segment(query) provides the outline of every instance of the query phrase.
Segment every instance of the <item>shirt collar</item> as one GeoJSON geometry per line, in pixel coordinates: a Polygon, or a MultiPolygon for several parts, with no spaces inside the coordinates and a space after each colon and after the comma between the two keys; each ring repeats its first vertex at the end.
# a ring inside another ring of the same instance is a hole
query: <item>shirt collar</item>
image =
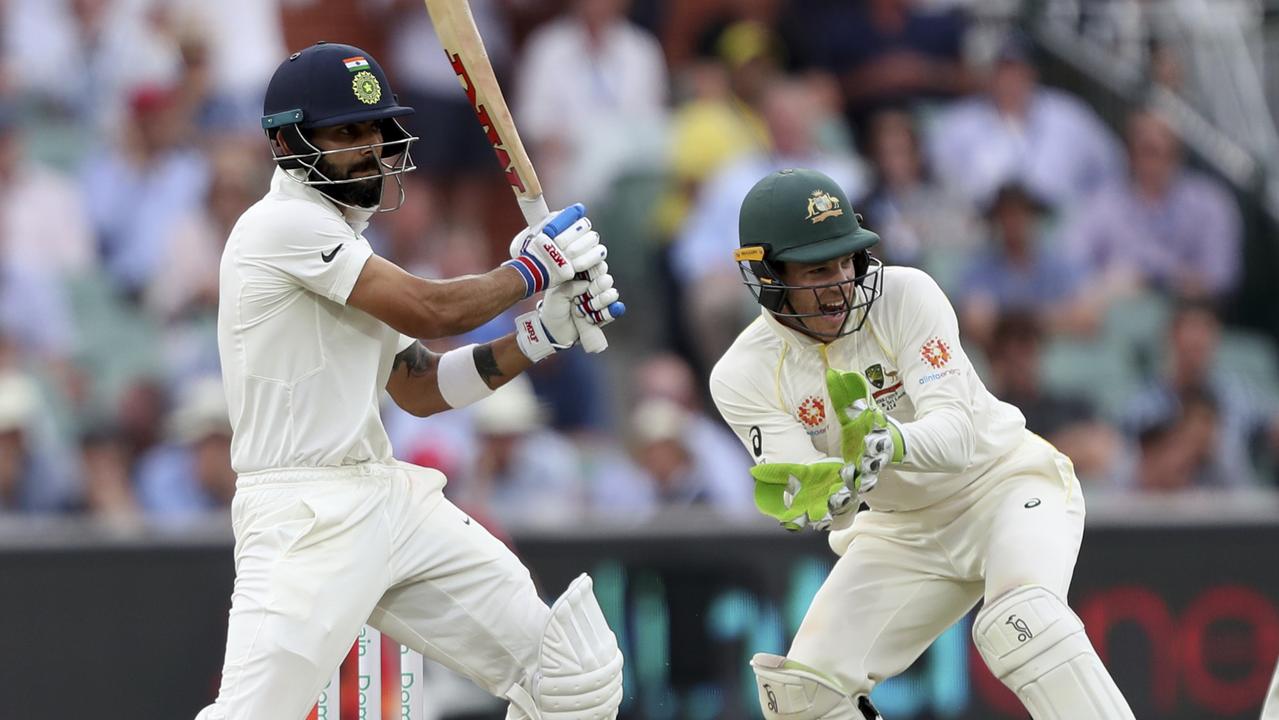
{"type": "Polygon", "coordinates": [[[765,323],[779,336],[790,345],[812,348],[827,344],[798,331],[783,323],[771,312],[765,308],[761,308],[761,314],[765,323]]]}
{"type": "Polygon", "coordinates": [[[341,217],[352,229],[355,234],[360,235],[377,209],[356,209],[343,207],[335,203],[316,187],[303,184],[301,180],[305,174],[304,170],[287,170],[277,167],[273,174],[270,188],[272,193],[279,193],[289,197],[300,198],[323,206],[341,217]]]}

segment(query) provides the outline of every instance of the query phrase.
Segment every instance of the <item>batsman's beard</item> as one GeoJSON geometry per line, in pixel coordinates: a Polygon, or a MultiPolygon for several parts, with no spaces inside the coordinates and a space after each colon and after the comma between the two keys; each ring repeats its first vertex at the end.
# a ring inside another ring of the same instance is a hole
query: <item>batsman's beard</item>
{"type": "Polygon", "coordinates": [[[350,179],[354,173],[373,169],[379,173],[362,180],[321,185],[320,190],[338,202],[355,207],[372,208],[380,204],[384,180],[377,159],[372,159],[354,166],[342,174],[327,157],[320,157],[311,175],[340,180],[350,179]]]}

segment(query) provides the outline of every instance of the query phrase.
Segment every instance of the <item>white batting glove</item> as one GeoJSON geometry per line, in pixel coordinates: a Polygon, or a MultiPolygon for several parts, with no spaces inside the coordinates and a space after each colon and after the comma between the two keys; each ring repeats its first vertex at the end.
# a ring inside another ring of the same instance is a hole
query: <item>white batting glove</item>
{"type": "Polygon", "coordinates": [[[537,305],[537,309],[518,316],[515,321],[517,342],[523,354],[535,363],[540,361],[560,350],[571,348],[579,340],[579,331],[576,325],[574,305],[576,297],[585,291],[589,283],[582,280],[573,280],[553,287],[537,305]]]}
{"type": "Polygon", "coordinates": [[[577,273],[590,273],[602,262],[608,251],[600,242],[599,234],[591,230],[590,220],[585,217],[585,207],[578,203],[552,215],[548,220],[525,229],[515,236],[510,245],[511,260],[502,264],[514,268],[519,272],[526,285],[525,298],[573,279],[577,273]]]}
{"type": "Polygon", "coordinates": [[[620,292],[615,286],[614,279],[608,272],[607,262],[602,262],[597,266],[598,276],[594,271],[585,291],[574,298],[574,317],[582,322],[601,327],[610,323],[625,312],[625,305],[620,302],[620,292]]]}

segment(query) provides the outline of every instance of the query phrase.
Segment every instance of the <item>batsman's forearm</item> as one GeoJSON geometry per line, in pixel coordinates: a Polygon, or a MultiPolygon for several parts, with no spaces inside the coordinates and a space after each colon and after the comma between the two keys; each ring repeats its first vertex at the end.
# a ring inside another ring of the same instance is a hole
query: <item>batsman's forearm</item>
{"type": "Polygon", "coordinates": [[[534,364],[520,349],[513,333],[484,345],[477,345],[473,351],[476,368],[484,382],[492,389],[498,389],[534,364]]]}
{"type": "Polygon", "coordinates": [[[481,275],[473,275],[438,281],[426,281],[432,285],[431,294],[442,301],[429,304],[439,313],[435,320],[436,333],[427,337],[448,337],[466,333],[488,322],[524,298],[525,294],[525,285],[518,272],[511,267],[499,267],[481,275]]]}

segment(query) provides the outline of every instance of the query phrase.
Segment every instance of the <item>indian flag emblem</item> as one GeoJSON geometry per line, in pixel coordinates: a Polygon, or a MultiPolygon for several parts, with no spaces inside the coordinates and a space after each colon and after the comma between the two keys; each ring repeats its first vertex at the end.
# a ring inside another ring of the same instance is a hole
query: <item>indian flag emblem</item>
{"type": "Polygon", "coordinates": [[[362,56],[353,56],[343,60],[344,64],[349,71],[354,73],[361,70],[365,70],[370,67],[369,62],[362,56]]]}

